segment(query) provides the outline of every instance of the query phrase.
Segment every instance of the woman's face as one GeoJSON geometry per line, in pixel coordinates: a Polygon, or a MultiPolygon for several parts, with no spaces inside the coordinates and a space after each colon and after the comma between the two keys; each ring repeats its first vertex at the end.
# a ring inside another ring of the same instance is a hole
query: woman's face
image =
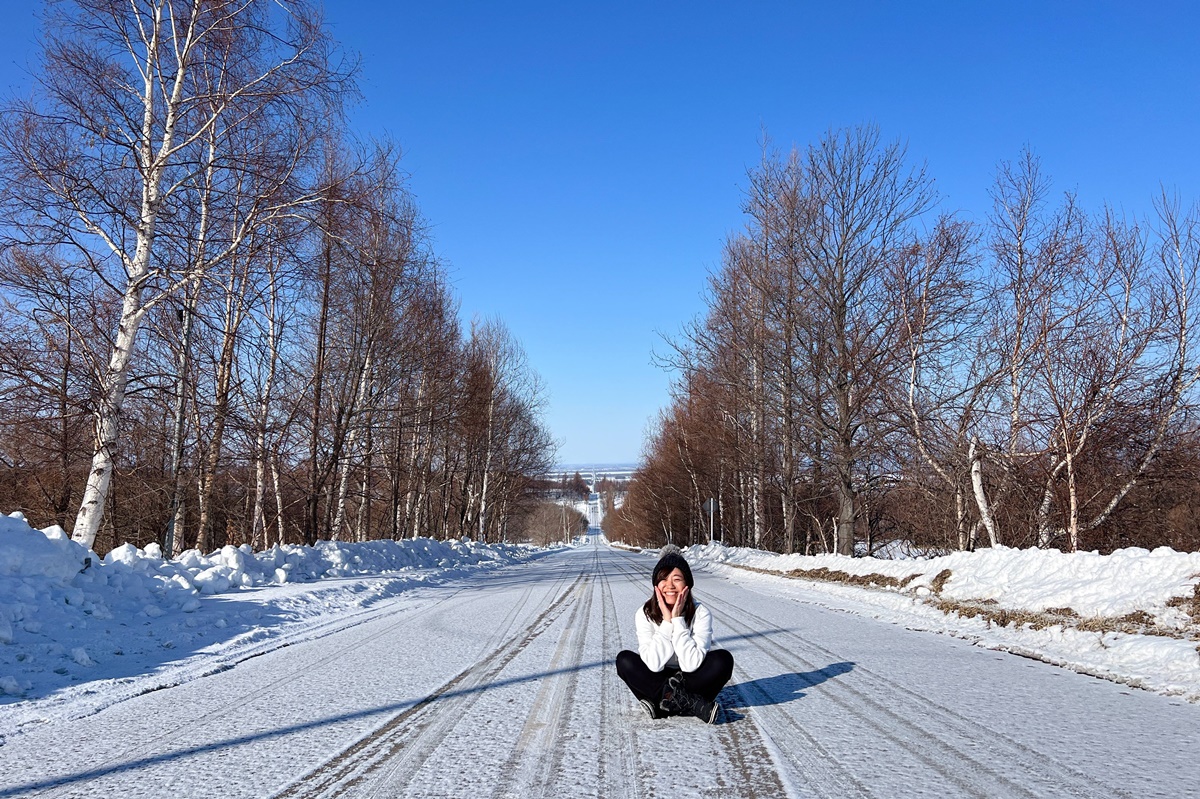
{"type": "Polygon", "coordinates": [[[657,586],[668,606],[673,608],[680,593],[687,585],[683,574],[680,569],[676,568],[662,578],[657,584],[657,586]]]}

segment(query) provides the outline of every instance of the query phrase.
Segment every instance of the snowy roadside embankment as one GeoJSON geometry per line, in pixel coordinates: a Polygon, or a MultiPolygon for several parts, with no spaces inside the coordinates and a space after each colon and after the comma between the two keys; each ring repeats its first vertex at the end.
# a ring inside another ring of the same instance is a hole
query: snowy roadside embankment
{"type": "Polygon", "coordinates": [[[852,558],[832,555],[781,555],[757,550],[710,545],[687,550],[689,561],[716,566],[739,567],[739,579],[764,579],[778,584],[780,577],[747,573],[746,569],[789,577],[789,590],[822,596],[818,601],[834,608],[868,613],[903,626],[959,636],[984,646],[1032,657],[1083,673],[1200,702],[1200,553],[1179,553],[1167,548],[1118,550],[1110,555],[998,548],[919,559],[852,558]]]}
{"type": "Polygon", "coordinates": [[[0,518],[0,741],[23,724],[52,717],[74,717],[155,688],[187,681],[298,639],[321,635],[322,624],[353,624],[353,614],[413,586],[435,584],[465,572],[523,561],[543,551],[524,546],[424,539],[359,543],[320,542],[316,547],[284,546],[256,553],[248,547],[227,547],[207,555],[190,550],[175,560],[164,559],[155,544],[142,551],[130,545],[119,546],[102,559],[67,537],[58,526],[36,531],[18,514],[0,518]]]}

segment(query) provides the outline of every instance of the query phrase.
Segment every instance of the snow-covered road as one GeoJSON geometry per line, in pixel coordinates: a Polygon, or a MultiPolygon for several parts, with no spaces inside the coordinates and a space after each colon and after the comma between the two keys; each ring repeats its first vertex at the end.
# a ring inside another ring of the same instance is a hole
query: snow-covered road
{"type": "Polygon", "coordinates": [[[783,579],[697,571],[696,596],[713,610],[718,641],[738,660],[733,682],[719,698],[726,709],[713,727],[692,719],[648,720],[610,667],[617,650],[634,646],[633,613],[648,594],[652,556],[610,549],[597,542],[522,564],[409,591],[313,627],[290,643],[203,678],[122,701],[86,718],[31,727],[0,746],[0,796],[153,797],[373,796],[502,797],[777,797],[1200,797],[1200,707],[933,634],[913,632],[857,614],[828,610],[783,579]]]}

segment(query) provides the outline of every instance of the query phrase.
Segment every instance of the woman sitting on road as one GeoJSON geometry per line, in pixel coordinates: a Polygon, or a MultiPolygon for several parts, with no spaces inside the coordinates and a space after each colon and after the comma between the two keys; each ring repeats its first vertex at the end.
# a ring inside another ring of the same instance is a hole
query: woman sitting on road
{"type": "Polygon", "coordinates": [[[695,601],[692,592],[694,582],[690,567],[677,549],[663,555],[652,572],[653,595],[636,613],[635,621],[639,652],[621,651],[616,658],[617,673],[653,719],[671,715],[693,715],[708,723],[714,722],[720,707],[714,700],[732,675],[733,657],[727,650],[713,648],[711,615],[707,608],[695,601]]]}

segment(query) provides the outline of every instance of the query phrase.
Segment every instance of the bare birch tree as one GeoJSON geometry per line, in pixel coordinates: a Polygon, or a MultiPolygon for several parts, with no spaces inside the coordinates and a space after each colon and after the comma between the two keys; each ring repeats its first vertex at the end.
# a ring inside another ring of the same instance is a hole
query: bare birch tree
{"type": "MultiPolygon", "coordinates": [[[[120,417],[140,327],[148,310],[194,278],[194,265],[164,261],[158,243],[160,223],[177,209],[192,175],[202,170],[204,141],[216,131],[235,128],[251,118],[302,109],[316,91],[330,87],[345,75],[336,75],[329,60],[331,45],[313,7],[301,2],[218,2],[211,0],[150,0],[128,4],[109,0],[76,0],[48,6],[38,98],[12,106],[4,113],[0,150],[6,188],[7,218],[27,234],[84,251],[122,298],[110,353],[99,379],[100,395],[95,410],[95,453],[72,536],[90,547],[99,528],[113,470],[113,450],[120,434],[120,417]]],[[[294,124],[329,119],[333,105],[321,112],[291,116],[294,124]]],[[[238,247],[242,238],[235,235],[229,246],[238,247]]]]}

